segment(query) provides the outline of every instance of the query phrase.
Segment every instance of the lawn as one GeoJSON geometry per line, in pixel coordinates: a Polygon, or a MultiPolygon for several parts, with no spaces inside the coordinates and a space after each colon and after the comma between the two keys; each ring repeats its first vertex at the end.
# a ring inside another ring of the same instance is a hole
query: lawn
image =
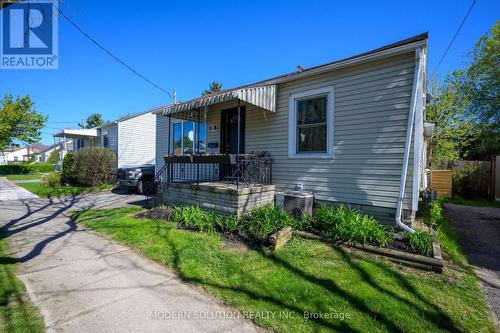
{"type": "Polygon", "coordinates": [[[22,282],[15,275],[17,267],[8,256],[7,240],[0,235],[0,332],[32,333],[40,332],[44,332],[44,326],[43,319],[37,308],[29,300],[26,294],[24,286],[22,282]]]}
{"type": "Polygon", "coordinates": [[[489,320],[483,296],[478,286],[478,281],[472,270],[461,265],[447,265],[443,274],[419,271],[396,265],[384,259],[354,251],[338,249],[317,241],[294,238],[283,248],[274,253],[262,248],[245,249],[240,246],[229,246],[218,233],[195,232],[179,229],[171,222],[133,218],[139,208],[120,208],[107,210],[91,210],[75,213],[74,217],[78,222],[107,235],[139,251],[150,258],[173,269],[186,281],[200,286],[225,303],[245,313],[254,313],[252,320],[258,325],[275,331],[292,332],[332,331],[363,332],[420,332],[441,331],[461,332],[466,331],[494,332],[495,328],[489,320]],[[304,313],[314,314],[305,318],[304,313]]]}
{"type": "Polygon", "coordinates": [[[114,188],[114,185],[104,185],[95,187],[75,186],[68,186],[50,187],[38,182],[33,183],[18,183],[17,185],[22,187],[31,192],[41,197],[46,197],[48,198],[56,196],[75,195],[80,193],[95,192],[106,190],[114,188]]]}
{"type": "Polygon", "coordinates": [[[446,203],[450,203],[454,204],[470,206],[487,207],[500,208],[500,202],[493,201],[480,198],[478,199],[466,199],[460,196],[460,195],[455,194],[450,198],[444,199],[445,204],[446,203]]]}
{"type": "Polygon", "coordinates": [[[8,175],[4,176],[9,180],[11,181],[24,180],[41,180],[41,179],[44,174],[42,173],[36,173],[34,174],[18,174],[8,175]]]}

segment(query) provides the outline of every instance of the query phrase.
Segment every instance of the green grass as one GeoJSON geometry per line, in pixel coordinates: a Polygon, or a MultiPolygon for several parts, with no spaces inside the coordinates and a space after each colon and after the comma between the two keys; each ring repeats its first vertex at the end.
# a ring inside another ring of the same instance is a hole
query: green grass
{"type": "Polygon", "coordinates": [[[8,175],[4,176],[9,180],[11,181],[22,180],[41,180],[41,179],[44,174],[42,173],[37,173],[35,174],[20,174],[8,175]]]}
{"type": "Polygon", "coordinates": [[[347,332],[429,332],[444,331],[494,332],[495,328],[489,320],[485,304],[477,279],[471,270],[447,270],[442,274],[417,271],[390,263],[386,260],[354,251],[335,249],[321,242],[294,238],[283,248],[275,252],[260,248],[245,251],[224,246],[219,233],[193,232],[177,228],[173,222],[133,218],[137,208],[120,208],[107,210],[91,210],[75,213],[74,218],[86,226],[111,237],[141,252],[150,258],[174,269],[182,279],[202,287],[225,303],[245,313],[260,313],[266,311],[275,315],[254,317],[254,323],[271,330],[286,332],[340,331],[347,332]],[[304,312],[337,315],[337,319],[328,318],[304,319],[304,312]],[[338,319],[341,314],[350,319],[338,319]]]}
{"type": "Polygon", "coordinates": [[[437,201],[426,206],[421,207],[418,212],[418,218],[428,225],[432,224],[436,230],[436,236],[437,240],[445,254],[453,263],[469,271],[469,273],[473,275],[472,268],[468,265],[466,257],[462,250],[456,234],[454,233],[445,217],[441,202],[437,201]]]}
{"type": "Polygon", "coordinates": [[[43,319],[36,306],[30,303],[25,291],[24,285],[15,275],[17,267],[8,256],[7,239],[0,236],[0,332],[31,333],[44,332],[44,326],[43,319]]]}
{"type": "Polygon", "coordinates": [[[500,208],[500,202],[492,201],[493,200],[479,199],[466,199],[460,196],[460,195],[455,194],[450,198],[444,199],[444,203],[449,203],[461,205],[472,206],[483,207],[487,207],[500,208]]]}
{"type": "Polygon", "coordinates": [[[94,192],[111,189],[115,186],[112,185],[104,185],[96,187],[74,186],[66,186],[52,187],[46,186],[41,183],[18,183],[17,185],[22,187],[31,192],[41,197],[46,197],[48,198],[56,196],[75,195],[81,193],[94,192]]]}

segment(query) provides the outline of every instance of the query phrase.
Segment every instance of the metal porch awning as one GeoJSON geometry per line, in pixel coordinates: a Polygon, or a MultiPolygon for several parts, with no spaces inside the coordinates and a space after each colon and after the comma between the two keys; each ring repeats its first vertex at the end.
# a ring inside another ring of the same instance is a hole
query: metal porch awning
{"type": "Polygon", "coordinates": [[[170,115],[175,116],[179,115],[183,119],[182,113],[189,118],[190,111],[200,110],[202,108],[221,103],[236,100],[240,100],[249,104],[254,105],[262,109],[272,112],[276,112],[276,104],[277,90],[276,85],[266,85],[262,86],[256,86],[231,89],[201,97],[188,101],[166,106],[157,112],[167,116],[170,115]]]}
{"type": "Polygon", "coordinates": [[[78,139],[90,137],[99,137],[98,132],[96,128],[92,128],[90,129],[64,129],[60,131],[53,134],[54,137],[60,137],[78,139]]]}

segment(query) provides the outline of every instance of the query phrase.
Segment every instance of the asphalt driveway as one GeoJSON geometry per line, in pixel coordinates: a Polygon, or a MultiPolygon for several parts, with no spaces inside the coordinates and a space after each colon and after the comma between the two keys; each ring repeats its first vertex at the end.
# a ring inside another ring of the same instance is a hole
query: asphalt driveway
{"type": "Polygon", "coordinates": [[[472,265],[481,282],[488,302],[491,308],[496,313],[496,324],[499,325],[500,311],[500,208],[476,207],[466,206],[451,204],[444,205],[447,218],[452,228],[456,233],[470,265],[472,265]]]}
{"type": "Polygon", "coordinates": [[[20,263],[19,277],[25,284],[31,300],[41,309],[48,332],[254,332],[254,326],[246,321],[222,315],[231,312],[203,291],[181,281],[175,273],[139,255],[128,248],[85,229],[71,220],[68,212],[90,208],[116,207],[142,204],[144,196],[106,192],[53,199],[28,199],[12,201],[0,201],[0,229],[9,240],[12,252],[8,258],[0,258],[4,261],[20,263]]]}

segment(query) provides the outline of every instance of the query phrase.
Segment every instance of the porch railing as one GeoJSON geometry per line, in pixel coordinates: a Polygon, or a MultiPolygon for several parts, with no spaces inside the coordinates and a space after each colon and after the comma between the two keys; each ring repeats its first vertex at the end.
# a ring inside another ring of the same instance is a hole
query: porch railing
{"type": "Polygon", "coordinates": [[[206,182],[216,182],[235,185],[237,187],[247,187],[261,185],[268,185],[272,184],[272,160],[271,155],[267,152],[260,153],[225,155],[207,155],[185,156],[164,156],[165,164],[155,176],[156,185],[159,191],[165,184],[174,183],[179,183],[198,184],[206,182]]]}

